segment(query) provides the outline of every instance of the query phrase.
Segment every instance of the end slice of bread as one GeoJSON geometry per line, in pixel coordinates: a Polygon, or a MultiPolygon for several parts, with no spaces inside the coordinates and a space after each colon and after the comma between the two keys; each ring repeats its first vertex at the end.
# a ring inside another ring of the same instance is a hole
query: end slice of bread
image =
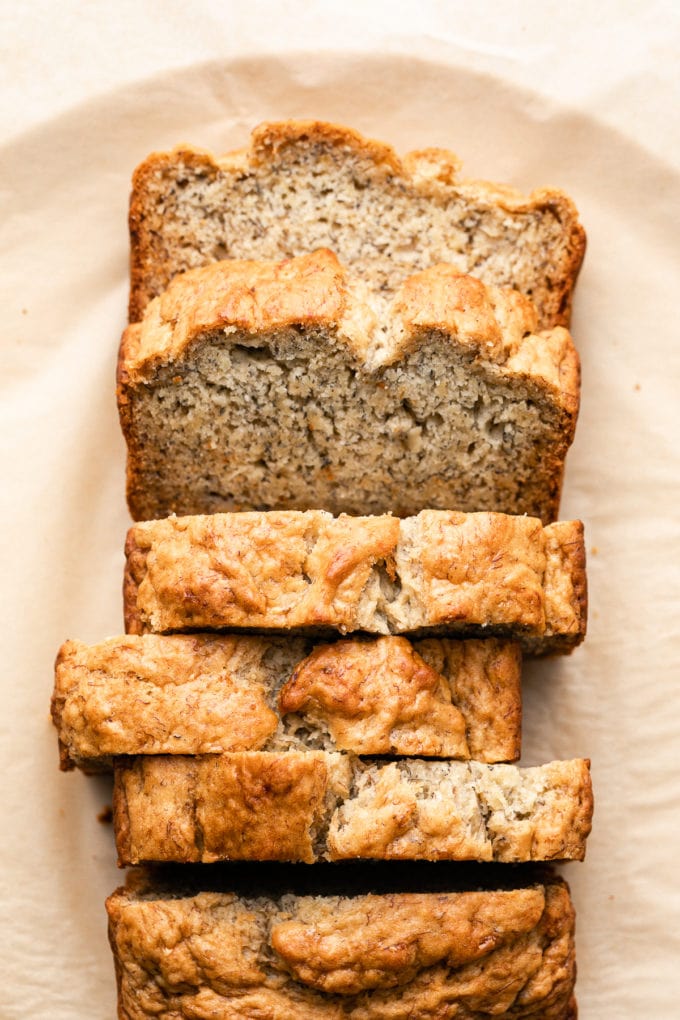
{"type": "Polygon", "coordinates": [[[586,585],[583,528],[580,522],[560,522],[544,527],[534,518],[488,513],[469,514],[430,510],[403,520],[388,516],[335,518],[321,511],[224,514],[167,519],[140,523],[129,530],[126,546],[127,565],[124,586],[126,631],[133,633],[242,628],[271,631],[354,632],[412,635],[499,636],[519,641],[526,652],[542,654],[568,652],[584,638],[586,626],[586,585]]]}
{"type": "Polygon", "coordinates": [[[56,663],[52,716],[58,731],[62,769],[78,766],[88,772],[109,769],[115,755],[172,754],[192,755],[247,750],[339,750],[371,755],[411,755],[473,759],[489,762],[517,760],[520,753],[521,702],[519,646],[494,639],[457,641],[438,638],[412,643],[401,637],[341,641],[317,646],[302,638],[196,634],[164,636],[150,635],[113,638],[93,646],[70,640],[61,647],[56,663]]]}
{"type": "Polygon", "coordinates": [[[262,1017],[309,1020],[392,1020],[396,1017],[463,1017],[467,1020],[485,1020],[491,1014],[498,1020],[575,1020],[574,911],[566,884],[553,876],[518,878],[497,888],[491,886],[421,892],[403,890],[381,893],[299,895],[284,890],[257,895],[249,881],[244,890],[232,876],[224,890],[213,890],[204,868],[198,890],[166,885],[133,872],[126,886],[108,898],[109,934],[115,961],[120,1018],[190,1017],[197,1019],[262,1017]]]}
{"type": "Polygon", "coordinates": [[[253,132],[250,147],[219,158],[189,145],[149,156],[134,172],[130,205],[131,263],[130,320],[139,321],[149,300],[163,292],[176,274],[225,258],[273,260],[295,256],[324,246],[332,249],[379,293],[393,293],[406,276],[444,261],[493,285],[510,286],[532,298],[538,309],[541,328],[568,324],[573,290],[585,249],[585,234],[572,201],[560,190],[540,189],[525,197],[508,187],[458,179],[459,159],[447,150],[431,148],[399,158],[389,145],[366,139],[347,127],[310,120],[262,124],[253,132]]]}
{"type": "Polygon", "coordinates": [[[539,332],[534,306],[517,292],[486,285],[443,264],[407,278],[391,302],[381,302],[327,250],[280,263],[225,261],[180,276],[147,309],[142,323],[128,327],[121,344],[118,374],[118,408],[128,447],[128,502],[134,519],[234,510],[323,508],[332,512],[413,514],[424,506],[467,511],[486,510],[537,516],[547,523],[557,517],[566,455],[573,438],[579,406],[580,363],[569,334],[561,327],[539,332]]]}

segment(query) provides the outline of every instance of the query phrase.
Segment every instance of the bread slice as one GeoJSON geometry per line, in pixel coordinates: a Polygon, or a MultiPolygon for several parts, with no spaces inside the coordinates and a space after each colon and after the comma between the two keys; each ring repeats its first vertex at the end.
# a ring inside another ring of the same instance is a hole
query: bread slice
{"type": "Polygon", "coordinates": [[[413,518],[332,516],[322,511],[225,514],[167,519],[136,524],[127,535],[124,592],[126,631],[132,633],[245,628],[270,631],[367,632],[378,634],[501,636],[518,640],[528,653],[568,652],[584,638],[586,622],[586,587],[583,530],[580,522],[561,522],[543,527],[538,519],[496,514],[425,510],[413,518]]]}
{"type": "Polygon", "coordinates": [[[546,524],[557,517],[566,454],[573,439],[579,403],[579,360],[568,332],[560,327],[538,333],[535,308],[517,292],[485,285],[442,264],[410,277],[381,314],[362,280],[354,282],[330,251],[319,251],[284,263],[222,262],[176,277],[166,292],[148,306],[142,323],[128,327],[121,344],[118,377],[119,411],[128,447],[128,502],[133,519],[222,511],[321,508],[333,512],[414,514],[425,506],[466,511],[489,510],[540,517],[546,524]]]}
{"type": "Polygon", "coordinates": [[[121,866],[146,862],[210,863],[220,860],[336,861],[344,859],[494,861],[508,862],[583,859],[592,817],[592,794],[588,760],[557,761],[535,768],[465,762],[401,759],[388,763],[362,760],[346,754],[319,751],[253,752],[198,756],[143,756],[117,759],[114,771],[114,832],[121,866]]]}
{"type": "Polygon", "coordinates": [[[139,321],[149,300],[163,292],[176,274],[225,258],[277,260],[328,247],[378,294],[391,295],[407,275],[443,262],[494,285],[511,286],[534,299],[542,328],[568,324],[573,290],[585,249],[585,235],[572,201],[560,191],[541,189],[526,197],[506,187],[475,181],[458,181],[459,159],[446,150],[432,149],[411,153],[401,161],[390,146],[366,139],[348,128],[316,121],[265,122],[252,133],[250,147],[219,158],[189,146],[149,156],[134,173],[130,206],[131,266],[130,320],[139,321]]]}
{"type": "Polygon", "coordinates": [[[89,772],[109,768],[114,755],[172,754],[195,755],[228,751],[306,749],[339,750],[372,755],[411,755],[473,759],[485,762],[511,761],[519,758],[521,717],[520,654],[518,645],[493,639],[461,641],[434,638],[412,644],[400,636],[313,646],[303,638],[191,635],[116,637],[91,647],[75,640],[64,643],[56,660],[52,715],[59,734],[62,769],[78,766],[89,772]]]}
{"type": "MultiPolygon", "coordinates": [[[[260,882],[226,876],[223,888],[215,889],[214,868],[190,884],[185,868],[176,885],[132,873],[126,886],[107,899],[110,938],[118,979],[118,1020],[145,1020],[160,1017],[199,1020],[271,1020],[401,1020],[433,1017],[463,1020],[576,1020],[575,983],[574,912],[567,885],[555,876],[505,878],[496,889],[483,875],[460,889],[446,887],[424,892],[402,891],[302,895],[289,891],[279,875],[274,890],[260,891],[260,882]]],[[[356,888],[356,872],[345,877],[345,888],[356,888]]],[[[406,888],[417,888],[422,879],[418,871],[406,888]]]]}

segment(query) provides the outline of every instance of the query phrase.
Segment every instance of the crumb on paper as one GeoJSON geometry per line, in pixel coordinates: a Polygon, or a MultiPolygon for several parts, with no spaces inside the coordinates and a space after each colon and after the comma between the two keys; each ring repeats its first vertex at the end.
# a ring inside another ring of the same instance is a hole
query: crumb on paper
{"type": "Polygon", "coordinates": [[[101,824],[106,825],[111,824],[113,819],[113,813],[111,805],[105,805],[103,809],[97,814],[97,819],[101,824]]]}
{"type": "Polygon", "coordinates": [[[598,555],[599,550],[597,546],[592,546],[590,551],[591,555],[596,556],[598,555]]]}
{"type": "Polygon", "coordinates": [[[634,391],[638,392],[641,390],[641,386],[640,383],[636,383],[633,388],[634,388],[634,391]]]}

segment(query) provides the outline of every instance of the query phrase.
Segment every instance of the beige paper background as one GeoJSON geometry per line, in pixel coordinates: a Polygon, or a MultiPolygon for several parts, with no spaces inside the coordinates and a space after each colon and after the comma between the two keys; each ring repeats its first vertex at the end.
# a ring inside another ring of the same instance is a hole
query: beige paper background
{"type": "MultiPolygon", "coordinates": [[[[627,127],[600,115],[596,89],[577,88],[571,105],[530,87],[509,50],[466,58],[439,40],[411,40],[386,52],[294,53],[287,44],[276,59],[248,57],[189,62],[143,81],[126,61],[117,87],[63,112],[61,96],[39,108],[29,97],[26,126],[1,147],[3,310],[0,440],[3,458],[3,614],[8,636],[1,687],[2,815],[4,834],[0,884],[0,930],[4,969],[0,1005],[1,1020],[109,1020],[115,1014],[115,992],[102,903],[119,881],[110,829],[95,820],[110,794],[107,781],[60,774],[48,712],[53,655],[67,636],[95,641],[122,630],[120,588],[124,534],[129,522],[123,499],[124,451],[118,428],[113,383],[118,336],[125,322],[127,256],[125,221],[130,170],[150,151],[185,140],[221,151],[244,143],[251,125],[266,117],[313,116],[343,121],[405,149],[432,144],[451,146],[464,160],[464,173],[509,181],[523,188],[552,183],[574,196],[589,234],[589,245],[571,328],[583,360],[583,403],[577,438],[569,459],[562,517],[579,516],[586,521],[591,602],[589,636],[570,659],[528,666],[525,685],[525,762],[580,755],[592,757],[597,811],[586,863],[566,868],[578,909],[579,1002],[584,1020],[676,1017],[680,998],[680,890],[673,850],[680,831],[678,684],[680,680],[679,485],[680,359],[675,309],[680,271],[677,219],[680,206],[680,145],[657,128],[659,110],[650,102],[645,148],[638,143],[639,96],[627,127]]],[[[210,51],[190,34],[189,55],[210,51]]]]}

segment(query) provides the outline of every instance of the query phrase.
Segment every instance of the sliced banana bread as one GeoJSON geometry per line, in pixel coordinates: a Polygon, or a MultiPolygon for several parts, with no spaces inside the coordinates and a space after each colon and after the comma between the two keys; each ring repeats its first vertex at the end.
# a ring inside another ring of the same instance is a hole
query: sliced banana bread
{"type": "Polygon", "coordinates": [[[119,412],[128,447],[128,503],[134,519],[223,511],[321,508],[333,512],[414,514],[424,506],[467,511],[488,510],[536,516],[548,523],[557,517],[566,455],[573,438],[579,406],[579,360],[568,332],[560,327],[539,332],[534,306],[516,291],[485,285],[442,264],[408,278],[382,312],[363,281],[353,281],[330,251],[319,251],[284,263],[222,262],[176,277],[165,294],[149,304],[142,323],[128,327],[121,344],[118,377],[119,412]]]}
{"type": "Polygon", "coordinates": [[[541,189],[525,197],[507,187],[476,181],[458,181],[459,160],[451,152],[432,148],[410,154],[401,161],[390,146],[364,138],[349,128],[316,121],[288,121],[263,124],[253,132],[250,147],[216,159],[205,151],[186,146],[149,156],[134,173],[130,209],[131,257],[130,321],[139,321],[148,300],[164,291],[175,274],[225,258],[274,260],[299,255],[321,247],[330,248],[378,293],[389,295],[410,274],[443,262],[494,285],[510,286],[531,297],[538,308],[541,328],[568,324],[573,290],[585,249],[585,235],[572,201],[560,191],[541,189]]]}
{"type": "Polygon", "coordinates": [[[258,630],[365,631],[376,634],[501,636],[518,640],[529,653],[568,652],[584,638],[586,623],[586,585],[583,528],[580,522],[560,522],[545,527],[535,518],[488,513],[466,513],[426,510],[412,518],[332,516],[322,511],[225,514],[164,519],[137,524],[129,530],[126,546],[127,563],[124,586],[126,631],[132,633],[245,628],[258,630]]]}
{"type": "Polygon", "coordinates": [[[461,758],[492,762],[516,760],[520,753],[521,702],[519,646],[494,639],[461,641],[433,638],[411,644],[401,637],[341,641],[314,647],[308,639],[229,635],[146,635],[114,638],[91,647],[75,640],[64,643],[57,658],[51,713],[59,734],[62,769],[78,766],[89,772],[109,768],[114,755],[165,754],[198,754],[245,750],[323,749],[377,755],[388,754],[461,758]]]}
{"type": "Polygon", "coordinates": [[[207,863],[223,860],[332,861],[346,859],[496,861],[508,862],[583,859],[592,817],[592,792],[588,760],[557,761],[535,768],[465,762],[400,759],[386,764],[335,752],[314,751],[250,752],[197,756],[144,756],[117,759],[114,768],[114,828],[120,865],[159,861],[207,863]]]}

